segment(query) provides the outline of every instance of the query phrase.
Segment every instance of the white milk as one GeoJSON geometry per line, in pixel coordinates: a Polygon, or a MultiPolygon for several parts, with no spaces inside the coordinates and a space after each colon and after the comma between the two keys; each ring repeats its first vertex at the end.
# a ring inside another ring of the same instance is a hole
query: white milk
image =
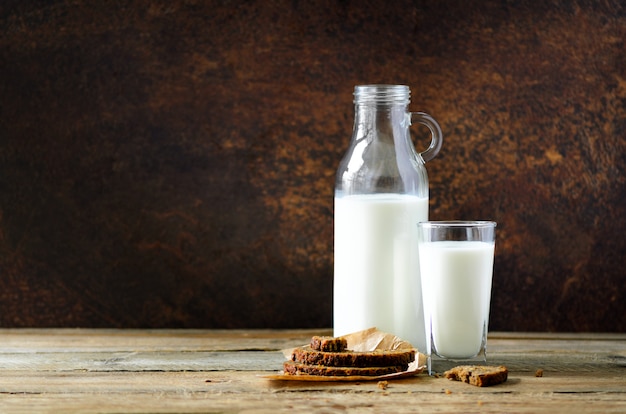
{"type": "Polygon", "coordinates": [[[495,244],[477,241],[440,241],[420,244],[419,249],[421,264],[422,287],[424,295],[424,308],[426,320],[431,319],[433,345],[438,356],[449,358],[468,358],[476,356],[480,351],[487,332],[495,244]]]}
{"type": "Polygon", "coordinates": [[[405,195],[391,194],[343,196],[335,198],[334,312],[334,335],[337,336],[373,327],[393,334],[408,341],[419,349],[424,350],[426,346],[426,337],[421,296],[417,236],[417,222],[428,220],[428,199],[405,195]]]}

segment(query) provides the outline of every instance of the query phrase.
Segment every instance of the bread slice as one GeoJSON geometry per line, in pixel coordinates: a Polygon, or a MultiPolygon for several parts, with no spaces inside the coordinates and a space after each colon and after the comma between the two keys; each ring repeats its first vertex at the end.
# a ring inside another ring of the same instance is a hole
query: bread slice
{"type": "Polygon", "coordinates": [[[340,337],[318,336],[313,336],[310,343],[310,347],[314,350],[318,351],[331,352],[341,352],[347,350],[347,339],[340,337]]]}
{"type": "Polygon", "coordinates": [[[335,352],[326,352],[314,350],[310,347],[301,347],[293,350],[291,354],[291,360],[298,363],[312,365],[322,365],[332,367],[354,367],[358,368],[400,366],[407,370],[409,364],[415,360],[416,353],[414,349],[388,350],[379,350],[368,352],[355,352],[351,351],[335,352]]]}
{"type": "Polygon", "coordinates": [[[353,376],[378,376],[397,373],[405,371],[407,367],[399,366],[377,367],[333,367],[321,365],[311,365],[290,361],[288,361],[283,364],[284,373],[290,375],[304,375],[327,376],[338,376],[342,377],[353,376]]]}
{"type": "Polygon", "coordinates": [[[487,366],[461,365],[444,372],[445,378],[465,382],[477,386],[482,387],[494,385],[502,383],[506,381],[508,376],[508,369],[504,366],[487,366]]]}

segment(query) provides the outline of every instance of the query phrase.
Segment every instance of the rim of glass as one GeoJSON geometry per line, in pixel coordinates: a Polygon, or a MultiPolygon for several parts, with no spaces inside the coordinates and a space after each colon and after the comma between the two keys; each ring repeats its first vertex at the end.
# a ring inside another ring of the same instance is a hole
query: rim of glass
{"type": "Polygon", "coordinates": [[[427,221],[419,222],[418,225],[422,227],[431,228],[459,228],[463,227],[470,228],[495,227],[498,225],[495,221],[483,220],[474,220],[470,221],[462,220],[451,220],[449,221],[427,221]]]}

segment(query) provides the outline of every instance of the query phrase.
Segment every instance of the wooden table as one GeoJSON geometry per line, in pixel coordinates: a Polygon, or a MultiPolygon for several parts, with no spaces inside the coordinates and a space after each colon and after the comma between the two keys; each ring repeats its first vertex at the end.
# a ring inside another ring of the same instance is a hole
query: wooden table
{"type": "Polygon", "coordinates": [[[324,412],[328,413],[481,412],[569,412],[626,413],[626,334],[536,334],[492,333],[489,338],[489,358],[492,363],[506,365],[510,371],[508,382],[497,386],[483,388],[421,374],[411,378],[391,381],[385,389],[376,382],[326,383],[272,381],[263,377],[280,371],[283,357],[279,350],[307,343],[312,334],[331,334],[322,330],[165,330],[0,329],[0,412],[172,413],[187,412],[234,413],[324,412]],[[543,377],[535,376],[538,369],[543,369],[543,377]]]}

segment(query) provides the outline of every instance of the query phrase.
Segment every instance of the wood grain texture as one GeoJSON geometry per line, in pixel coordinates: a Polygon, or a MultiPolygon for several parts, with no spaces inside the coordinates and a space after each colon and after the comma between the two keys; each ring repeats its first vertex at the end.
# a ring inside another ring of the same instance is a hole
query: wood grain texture
{"type": "MultiPolygon", "coordinates": [[[[626,216],[626,7],[620,1],[446,1],[400,0],[383,5],[375,1],[125,1],[97,3],[80,0],[7,0],[0,6],[0,325],[8,327],[240,328],[329,327],[332,323],[332,224],[334,173],[350,137],[353,118],[352,95],[353,85],[367,83],[404,83],[413,89],[411,109],[426,111],[439,120],[445,136],[441,155],[428,164],[432,219],[491,219],[499,222],[490,327],[501,331],[626,331],[626,304],[624,276],[626,216]]],[[[419,148],[425,131],[415,128],[415,139],[419,148]]]]}
{"type": "Polygon", "coordinates": [[[593,412],[619,413],[626,409],[626,365],[617,361],[618,355],[626,359],[626,335],[493,333],[489,338],[490,362],[508,365],[509,377],[506,383],[492,387],[482,388],[422,374],[410,379],[390,381],[386,389],[379,388],[376,382],[344,383],[325,383],[270,381],[263,376],[277,372],[284,358],[278,350],[305,343],[320,330],[277,331],[95,330],[5,330],[0,330],[0,411],[5,412],[96,412],[125,413],[220,412],[229,413],[310,412],[346,411],[351,412],[520,412],[524,413],[593,412]],[[542,377],[534,376],[538,368],[545,369],[542,377]],[[21,343],[19,353],[14,347],[21,343]]]}

